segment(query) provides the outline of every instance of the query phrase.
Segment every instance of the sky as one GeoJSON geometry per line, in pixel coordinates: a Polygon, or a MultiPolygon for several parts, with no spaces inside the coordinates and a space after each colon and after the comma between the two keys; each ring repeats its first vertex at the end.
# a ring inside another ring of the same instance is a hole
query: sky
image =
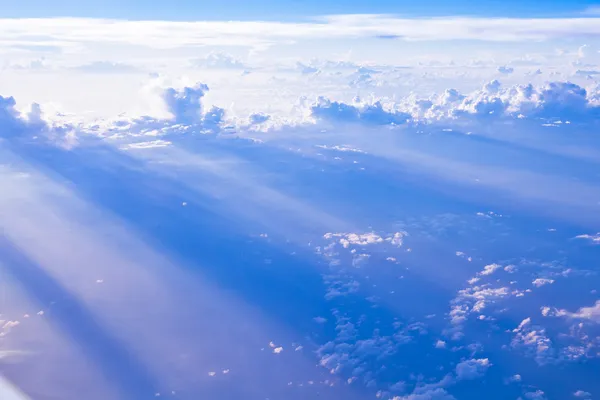
{"type": "Polygon", "coordinates": [[[0,399],[129,400],[166,399],[263,400],[481,400],[600,399],[600,212],[600,3],[589,1],[394,1],[257,1],[253,2],[25,1],[0,4],[0,399]]]}
{"type": "Polygon", "coordinates": [[[431,16],[468,15],[505,17],[576,16],[590,12],[600,3],[594,0],[558,0],[544,3],[543,8],[538,1],[496,0],[482,1],[463,0],[452,2],[437,0],[422,2],[406,0],[348,1],[286,0],[255,0],[249,7],[248,2],[239,0],[228,0],[220,2],[209,1],[177,0],[167,2],[157,1],[126,0],[122,1],[110,0],[101,2],[91,1],[60,0],[49,2],[38,0],[25,0],[18,2],[6,2],[2,8],[2,17],[58,17],[62,16],[127,19],[139,20],[143,19],[194,20],[202,19],[215,20],[300,20],[309,17],[326,14],[374,14],[384,13],[426,17],[431,16]]]}

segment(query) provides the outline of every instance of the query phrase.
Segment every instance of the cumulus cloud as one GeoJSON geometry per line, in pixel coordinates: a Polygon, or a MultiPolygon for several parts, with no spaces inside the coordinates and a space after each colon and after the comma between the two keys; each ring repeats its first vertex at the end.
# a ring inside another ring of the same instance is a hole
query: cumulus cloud
{"type": "Polygon", "coordinates": [[[546,336],[546,332],[543,328],[533,325],[530,318],[525,318],[513,332],[515,335],[510,345],[514,348],[525,350],[526,354],[534,358],[539,365],[545,365],[555,361],[555,350],[552,341],[546,336]]]}
{"type": "Polygon", "coordinates": [[[577,55],[577,59],[573,65],[580,66],[594,66],[600,63],[600,51],[594,45],[584,44],[578,48],[577,55]]]}
{"type": "Polygon", "coordinates": [[[25,112],[19,111],[16,107],[16,100],[12,97],[6,97],[0,96],[0,137],[9,138],[13,138],[26,135],[31,136],[43,134],[59,133],[58,129],[53,131],[45,119],[41,107],[35,103],[31,104],[29,111],[25,112]]]}
{"type": "Polygon", "coordinates": [[[319,97],[316,103],[310,107],[312,116],[319,121],[342,123],[359,123],[367,125],[399,125],[404,124],[411,118],[410,114],[387,108],[379,101],[372,104],[361,103],[357,104],[347,104],[342,102],[332,101],[324,97],[319,97]]]}
{"type": "Polygon", "coordinates": [[[296,69],[301,73],[306,75],[311,74],[315,74],[319,72],[319,68],[309,65],[307,65],[301,62],[297,62],[296,65],[296,69]]]}
{"type": "Polygon", "coordinates": [[[163,91],[163,98],[169,111],[173,116],[176,123],[187,125],[197,124],[202,121],[203,106],[201,100],[209,89],[207,84],[199,83],[191,87],[185,87],[179,90],[174,88],[168,88],[163,91]]]}
{"type": "Polygon", "coordinates": [[[537,390],[533,392],[529,392],[525,393],[525,398],[531,400],[542,400],[546,399],[545,394],[542,390],[537,390]]]}
{"type": "Polygon", "coordinates": [[[476,379],[483,376],[486,372],[488,368],[492,365],[487,358],[482,359],[472,359],[461,362],[455,368],[457,379],[462,380],[469,380],[476,379]]]}
{"type": "Polygon", "coordinates": [[[209,69],[246,69],[247,67],[243,62],[237,59],[233,55],[223,52],[210,52],[206,57],[191,60],[191,64],[193,67],[209,69]]]}
{"type": "Polygon", "coordinates": [[[205,109],[203,99],[209,88],[205,83],[197,83],[191,86],[177,87],[162,87],[158,81],[149,86],[147,96],[151,98],[156,98],[162,106],[164,116],[157,117],[145,115],[137,117],[127,117],[121,116],[115,120],[100,121],[96,123],[78,127],[82,133],[101,137],[121,139],[131,137],[147,136],[152,139],[146,144],[140,144],[144,147],[156,147],[170,144],[170,140],[164,140],[171,135],[196,134],[219,134],[223,128],[225,117],[225,110],[215,106],[205,109]]]}
{"type": "Polygon", "coordinates": [[[513,73],[514,72],[514,68],[506,66],[499,66],[497,70],[499,73],[508,75],[513,73]]]}
{"type": "Polygon", "coordinates": [[[532,282],[533,285],[538,288],[542,286],[547,285],[554,283],[554,280],[552,279],[542,278],[538,278],[533,281],[532,282]]]}
{"type": "Polygon", "coordinates": [[[578,390],[572,394],[574,395],[572,396],[579,398],[589,398],[591,397],[591,393],[582,390],[578,390]]]}
{"type": "Polygon", "coordinates": [[[535,87],[531,85],[518,85],[505,88],[497,81],[491,81],[480,90],[464,96],[455,90],[447,90],[444,94],[413,104],[405,103],[412,111],[413,118],[432,119],[454,119],[470,117],[501,118],[559,118],[567,120],[576,120],[584,122],[596,122],[600,117],[600,105],[595,101],[595,97],[590,95],[587,90],[573,83],[567,82],[551,82],[541,87],[535,87]]]}
{"type": "Polygon", "coordinates": [[[566,310],[556,310],[554,313],[555,316],[559,316],[571,318],[576,319],[586,320],[597,323],[600,323],[600,300],[593,305],[588,307],[581,307],[578,311],[574,312],[570,312],[566,310]]]}
{"type": "Polygon", "coordinates": [[[421,122],[452,121],[483,122],[487,120],[556,119],[567,122],[594,123],[600,121],[600,89],[588,90],[576,84],[568,82],[552,82],[537,87],[530,84],[505,87],[496,79],[484,85],[481,89],[464,95],[455,89],[448,89],[442,93],[425,98],[411,96],[395,101],[386,101],[381,99],[364,102],[359,97],[350,103],[334,100],[324,97],[318,97],[315,103],[309,105],[309,113],[317,123],[355,124],[370,125],[402,125],[408,123],[421,122]]]}
{"type": "Polygon", "coordinates": [[[483,271],[480,272],[479,275],[490,275],[494,273],[497,270],[501,268],[502,268],[502,266],[498,264],[489,264],[491,265],[486,265],[483,270],[483,271]]]}
{"type": "Polygon", "coordinates": [[[384,239],[379,235],[373,232],[369,233],[360,234],[352,233],[326,233],[324,236],[325,239],[339,238],[339,242],[344,248],[348,248],[352,243],[352,245],[365,246],[370,244],[383,243],[384,239]]]}
{"type": "Polygon", "coordinates": [[[459,291],[457,295],[452,301],[451,309],[449,313],[450,321],[453,326],[447,333],[453,333],[453,337],[456,338],[463,324],[472,313],[479,313],[491,304],[514,294],[508,287],[503,287],[493,288],[488,285],[483,285],[479,286],[473,286],[459,291]]]}
{"type": "Polygon", "coordinates": [[[391,399],[393,400],[455,400],[455,397],[449,394],[445,389],[441,388],[437,388],[430,390],[423,393],[415,393],[405,396],[396,396],[391,399]]]}
{"type": "Polygon", "coordinates": [[[382,236],[374,232],[362,233],[363,234],[355,233],[327,233],[322,237],[328,240],[335,239],[345,248],[349,248],[350,245],[363,246],[386,242],[398,247],[402,247],[403,240],[409,233],[401,231],[403,232],[397,232],[384,236],[382,236]]]}

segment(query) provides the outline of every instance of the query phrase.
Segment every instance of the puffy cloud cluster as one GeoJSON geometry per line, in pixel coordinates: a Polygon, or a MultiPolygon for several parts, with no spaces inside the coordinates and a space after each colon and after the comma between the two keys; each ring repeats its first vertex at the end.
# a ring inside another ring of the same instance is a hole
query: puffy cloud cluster
{"type": "Polygon", "coordinates": [[[344,248],[348,248],[351,245],[364,246],[374,244],[387,242],[398,247],[402,246],[404,237],[408,236],[408,233],[404,232],[397,232],[392,235],[390,235],[383,237],[373,231],[368,233],[326,233],[323,237],[328,240],[338,238],[339,242],[344,248]]]}
{"type": "Polygon", "coordinates": [[[421,98],[411,95],[397,102],[386,102],[379,100],[368,103],[356,98],[350,103],[336,101],[320,96],[310,107],[310,114],[317,122],[340,123],[356,123],[366,125],[401,125],[409,122],[464,121],[475,121],[493,119],[552,119],[567,122],[592,123],[600,121],[600,90],[596,88],[588,90],[576,84],[568,82],[551,82],[538,88],[530,84],[505,87],[496,79],[484,85],[481,89],[465,95],[454,89],[447,89],[443,93],[421,98]]]}
{"type": "Polygon", "coordinates": [[[467,380],[476,379],[483,376],[491,364],[487,358],[482,359],[471,359],[461,362],[455,367],[457,379],[462,380],[467,380]]]}
{"type": "MultiPolygon", "coordinates": [[[[553,82],[541,87],[519,85],[505,88],[497,80],[486,84],[482,89],[469,94],[463,94],[454,89],[422,99],[411,95],[397,102],[388,102],[381,100],[364,101],[357,97],[348,103],[319,96],[314,104],[303,98],[293,116],[281,118],[274,115],[256,113],[244,118],[229,118],[226,125],[242,131],[275,130],[285,127],[308,127],[322,124],[326,125],[356,124],[364,126],[393,126],[409,124],[457,121],[480,123],[491,118],[499,119],[503,118],[517,120],[525,118],[561,120],[566,123],[571,122],[589,123],[600,122],[600,88],[587,90],[575,84],[567,82],[553,82]]],[[[206,84],[200,83],[182,88],[168,87],[153,88],[154,93],[159,95],[160,101],[171,118],[146,116],[126,119],[121,117],[115,121],[104,121],[89,125],[73,124],[70,129],[102,136],[117,136],[138,135],[161,136],[169,134],[194,133],[217,133],[222,131],[226,121],[225,110],[215,106],[205,111],[204,98],[209,89],[206,84]]],[[[15,107],[15,100],[10,97],[2,97],[0,103],[0,121],[3,127],[3,136],[14,135],[32,128],[47,129],[47,124],[43,121],[40,106],[34,105],[29,113],[22,114],[15,107]]]]}
{"type": "Polygon", "coordinates": [[[530,318],[525,318],[513,332],[515,335],[511,343],[512,348],[520,348],[524,349],[527,355],[532,356],[539,365],[545,365],[554,362],[556,353],[551,340],[547,337],[545,329],[538,326],[533,325],[530,318]]]}
{"type": "Polygon", "coordinates": [[[34,103],[28,112],[24,113],[20,111],[16,108],[16,100],[12,97],[6,97],[0,96],[0,137],[8,138],[20,136],[28,134],[35,135],[48,131],[49,127],[47,123],[43,118],[42,111],[39,105],[34,103]]]}
{"type": "Polygon", "coordinates": [[[588,307],[581,307],[578,311],[574,312],[570,312],[566,310],[556,310],[552,314],[555,316],[559,316],[571,318],[575,319],[586,320],[597,323],[600,323],[600,300],[593,305],[588,307]]]}
{"type": "Polygon", "coordinates": [[[310,108],[311,114],[317,121],[321,121],[333,123],[358,123],[368,125],[401,125],[406,123],[411,118],[410,114],[390,108],[385,106],[379,101],[370,104],[361,102],[357,99],[353,104],[347,104],[342,102],[332,101],[324,97],[319,97],[314,105],[310,108]]]}
{"type": "Polygon", "coordinates": [[[434,383],[424,384],[420,384],[416,386],[411,394],[404,396],[397,396],[392,398],[392,400],[453,400],[456,398],[447,392],[447,388],[454,385],[460,381],[477,379],[483,377],[492,364],[487,358],[477,359],[474,358],[465,360],[457,364],[455,370],[455,374],[448,374],[439,381],[434,383]]]}
{"type": "Polygon", "coordinates": [[[481,117],[536,118],[557,118],[563,120],[575,120],[585,122],[596,121],[600,119],[600,105],[597,100],[596,93],[589,94],[587,90],[573,83],[567,82],[551,82],[539,88],[532,85],[517,85],[504,88],[499,81],[495,80],[486,84],[483,88],[468,95],[464,95],[453,89],[446,90],[443,94],[420,100],[410,99],[404,103],[404,107],[415,119],[430,120],[437,120],[447,118],[454,119],[471,116],[481,117]]]}
{"type": "Polygon", "coordinates": [[[230,54],[222,52],[211,52],[205,57],[197,59],[192,60],[191,63],[193,67],[209,69],[245,69],[246,67],[242,62],[230,54]]]}
{"type": "Polygon", "coordinates": [[[160,89],[158,93],[167,111],[172,116],[168,118],[158,118],[147,116],[112,121],[108,126],[100,124],[84,128],[86,132],[102,136],[123,137],[129,135],[165,136],[171,134],[202,133],[218,133],[221,129],[225,115],[225,110],[214,106],[207,110],[204,109],[203,98],[209,90],[208,86],[202,83],[198,83],[193,86],[188,86],[181,88],[168,87],[160,89]]]}
{"type": "Polygon", "coordinates": [[[514,68],[506,66],[502,66],[498,67],[497,71],[502,74],[506,74],[508,75],[513,73],[514,72],[514,68]]]}

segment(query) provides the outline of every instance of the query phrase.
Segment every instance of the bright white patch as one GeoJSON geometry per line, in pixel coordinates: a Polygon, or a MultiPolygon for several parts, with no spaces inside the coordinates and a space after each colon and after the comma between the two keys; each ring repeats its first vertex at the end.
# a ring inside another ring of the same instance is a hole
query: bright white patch
{"type": "Polygon", "coordinates": [[[464,361],[456,365],[456,371],[457,379],[462,380],[469,380],[478,378],[484,375],[488,368],[492,365],[487,358],[482,359],[472,359],[464,361]]]}
{"type": "Polygon", "coordinates": [[[533,285],[538,288],[542,286],[547,285],[554,283],[554,279],[538,278],[533,281],[532,282],[533,285]]]}

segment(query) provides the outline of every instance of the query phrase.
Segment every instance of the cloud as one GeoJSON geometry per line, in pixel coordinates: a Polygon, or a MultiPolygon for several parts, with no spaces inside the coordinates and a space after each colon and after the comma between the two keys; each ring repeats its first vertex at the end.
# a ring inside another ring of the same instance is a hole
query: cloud
{"type": "Polygon", "coordinates": [[[554,313],[555,316],[559,316],[571,318],[576,319],[588,320],[596,323],[600,323],[600,299],[592,306],[580,308],[577,312],[570,312],[566,310],[556,310],[554,313]]]}
{"type": "MultiPolygon", "coordinates": [[[[451,309],[449,313],[450,321],[453,326],[448,332],[455,335],[460,332],[463,324],[472,313],[479,313],[491,304],[515,294],[515,292],[511,292],[508,287],[491,288],[489,285],[483,285],[479,286],[473,286],[459,291],[457,295],[451,302],[451,309]]],[[[457,339],[457,336],[452,337],[457,339]]]]}
{"type": "Polygon", "coordinates": [[[593,244],[600,244],[600,233],[598,233],[594,235],[586,234],[579,235],[574,238],[578,239],[582,239],[590,241],[593,244]]]}
{"type": "MultiPolygon", "coordinates": [[[[329,126],[351,124],[366,126],[396,126],[400,125],[457,121],[476,124],[487,120],[558,119],[565,122],[592,123],[600,122],[600,88],[587,90],[571,82],[551,82],[542,86],[520,85],[505,87],[498,81],[493,80],[474,92],[463,94],[455,89],[447,89],[442,93],[423,98],[412,96],[394,100],[373,98],[367,102],[357,97],[350,103],[319,97],[312,103],[304,99],[296,110],[288,118],[262,113],[254,113],[246,117],[228,117],[224,109],[216,106],[206,110],[202,101],[209,89],[207,85],[202,83],[183,87],[155,86],[149,96],[155,95],[171,118],[146,116],[131,118],[120,117],[116,120],[96,121],[92,124],[53,125],[54,132],[63,132],[57,136],[66,137],[64,132],[83,132],[105,137],[117,136],[122,138],[141,134],[159,136],[194,132],[217,133],[224,129],[256,131],[283,129],[287,127],[319,125],[329,126]]],[[[21,115],[14,106],[8,104],[10,98],[3,98],[4,124],[12,124],[11,132],[15,132],[37,124],[37,128],[47,129],[47,117],[37,105],[27,114],[21,115]]]]}
{"type": "Polygon", "coordinates": [[[530,318],[525,318],[513,332],[515,335],[511,342],[511,346],[514,348],[521,348],[525,350],[526,354],[534,358],[539,365],[545,365],[555,361],[555,352],[552,341],[547,337],[545,329],[533,325],[530,318]]]}
{"type": "Polygon", "coordinates": [[[319,97],[316,103],[310,107],[312,116],[318,121],[332,122],[337,123],[358,123],[366,125],[398,125],[405,124],[411,117],[409,114],[391,109],[385,108],[383,104],[379,101],[372,104],[361,103],[354,105],[347,104],[342,102],[332,101],[324,97],[319,97]]]}
{"type": "Polygon", "coordinates": [[[579,398],[589,398],[591,397],[591,393],[582,390],[578,390],[572,394],[574,395],[572,396],[579,398]]]}
{"type": "Polygon", "coordinates": [[[348,233],[328,233],[324,235],[324,239],[340,238],[339,242],[344,248],[348,248],[351,244],[354,245],[363,246],[371,244],[382,243],[384,242],[384,239],[379,235],[373,232],[369,233],[362,234],[348,233]]]}
{"type": "Polygon", "coordinates": [[[300,73],[305,75],[314,74],[315,74],[321,71],[316,67],[304,64],[300,62],[296,62],[296,69],[301,72],[300,73]]]}
{"type": "Polygon", "coordinates": [[[202,99],[209,90],[208,85],[201,83],[197,83],[196,85],[179,89],[175,88],[167,88],[162,92],[162,97],[167,107],[168,111],[172,114],[174,122],[179,125],[195,126],[214,131],[218,130],[220,125],[224,118],[224,110],[214,106],[205,113],[203,108],[202,99]]]}
{"type": "Polygon", "coordinates": [[[439,381],[434,383],[425,384],[421,383],[416,386],[411,394],[404,396],[397,396],[392,398],[392,400],[455,400],[454,396],[448,393],[446,389],[460,381],[477,379],[483,377],[487,371],[492,365],[487,358],[482,359],[470,359],[458,363],[455,369],[455,375],[449,373],[439,381]]]}
{"type": "Polygon", "coordinates": [[[499,73],[508,75],[513,73],[514,72],[514,68],[505,66],[499,66],[497,70],[499,73]]]}
{"type": "Polygon", "coordinates": [[[39,105],[35,103],[31,104],[29,112],[24,113],[16,109],[16,100],[12,97],[6,97],[0,96],[0,137],[11,138],[27,135],[36,135],[44,133],[50,133],[50,128],[48,124],[43,118],[42,110],[39,105]]]}
{"type": "Polygon", "coordinates": [[[552,279],[542,278],[538,278],[533,281],[532,282],[533,285],[538,288],[542,286],[547,285],[554,283],[554,280],[552,279]]]}
{"type": "Polygon", "coordinates": [[[209,89],[207,85],[202,83],[199,83],[191,87],[185,87],[179,90],[174,88],[168,88],[163,91],[163,98],[169,111],[173,116],[176,123],[191,125],[201,121],[203,110],[203,106],[201,100],[209,89]]]}
{"type": "Polygon", "coordinates": [[[339,243],[345,248],[349,248],[350,245],[363,246],[387,242],[398,247],[402,246],[404,237],[408,236],[408,233],[404,232],[398,232],[383,237],[374,232],[360,234],[354,233],[326,233],[322,238],[329,240],[336,238],[339,243]]]}
{"type": "Polygon", "coordinates": [[[470,380],[479,378],[483,376],[486,372],[488,368],[492,365],[487,358],[482,359],[472,359],[464,361],[458,364],[455,369],[456,373],[457,379],[462,380],[470,380]]]}
{"type": "Polygon", "coordinates": [[[590,95],[587,90],[575,84],[568,82],[551,82],[538,88],[531,85],[518,85],[505,88],[497,81],[491,81],[480,90],[464,96],[455,90],[448,90],[442,95],[434,96],[426,101],[404,104],[411,109],[413,118],[432,119],[464,119],[476,117],[481,118],[560,118],[564,120],[574,120],[582,122],[594,122],[600,120],[600,106],[597,102],[595,92],[590,95]]]}
{"type": "Polygon", "coordinates": [[[49,69],[49,68],[44,58],[43,57],[39,59],[32,60],[24,64],[11,64],[6,67],[8,68],[18,70],[40,71],[49,69]]]}
{"type": "Polygon", "coordinates": [[[486,265],[483,270],[483,271],[480,272],[479,275],[483,275],[485,276],[493,274],[495,271],[501,268],[502,268],[502,266],[498,264],[489,264],[491,265],[486,265]]]}
{"type": "Polygon", "coordinates": [[[91,73],[135,73],[142,72],[136,67],[128,64],[116,62],[104,61],[96,61],[91,63],[78,66],[72,69],[82,72],[91,73]]]}
{"type": "Polygon", "coordinates": [[[138,21],[80,18],[16,19],[0,19],[0,46],[47,46],[55,43],[59,47],[84,46],[91,43],[104,43],[125,44],[164,49],[171,48],[201,46],[247,46],[261,48],[274,44],[300,40],[356,38],[397,37],[409,41],[421,40],[436,41],[463,40],[492,41],[524,41],[591,36],[600,34],[599,18],[495,18],[473,17],[403,18],[387,15],[330,15],[316,18],[312,21],[293,22],[243,21],[198,21],[194,22],[172,21],[138,21]]]}
{"type": "Polygon", "coordinates": [[[230,54],[223,52],[211,52],[205,57],[192,60],[191,61],[192,66],[199,68],[212,69],[245,69],[248,67],[239,60],[230,54]]]}
{"type": "Polygon", "coordinates": [[[269,120],[270,118],[270,116],[262,113],[254,113],[256,114],[252,114],[249,116],[249,120],[251,124],[260,124],[265,122],[269,120]]]}
{"type": "Polygon", "coordinates": [[[357,97],[350,103],[333,100],[322,96],[317,98],[316,102],[307,105],[309,114],[316,123],[336,124],[387,125],[400,125],[423,122],[427,123],[456,121],[475,123],[481,123],[488,120],[555,119],[569,123],[574,122],[591,124],[600,122],[600,89],[594,88],[589,90],[570,82],[550,82],[541,86],[525,85],[517,85],[505,87],[497,79],[487,83],[479,90],[464,95],[455,89],[447,89],[441,94],[435,94],[426,98],[411,96],[395,101],[386,101],[382,99],[373,99],[367,103],[357,97]]]}
{"type": "Polygon", "coordinates": [[[572,65],[579,66],[592,66],[597,65],[600,61],[600,50],[596,47],[588,44],[584,44],[578,48],[577,55],[577,60],[572,65]]]}
{"type": "MultiPolygon", "coordinates": [[[[109,137],[122,139],[128,137],[146,136],[151,137],[151,144],[163,145],[166,141],[157,141],[157,137],[167,137],[171,135],[178,135],[198,133],[203,134],[217,134],[222,130],[225,118],[225,110],[214,105],[206,111],[202,100],[210,88],[205,83],[197,83],[191,86],[177,87],[162,87],[158,82],[153,82],[148,94],[149,97],[156,96],[163,105],[167,115],[163,117],[142,116],[138,117],[120,117],[115,120],[111,120],[84,126],[79,128],[83,133],[107,138],[109,137]]],[[[149,147],[142,144],[144,148],[149,147]]]]}
{"type": "Polygon", "coordinates": [[[577,75],[585,76],[589,76],[600,75],[600,71],[596,70],[578,70],[574,73],[577,75]]]}
{"type": "Polygon", "coordinates": [[[534,392],[529,392],[525,393],[525,398],[531,400],[542,400],[546,399],[545,394],[542,390],[537,390],[534,392]]]}
{"type": "Polygon", "coordinates": [[[440,388],[436,388],[423,393],[415,393],[405,396],[396,396],[391,399],[393,400],[455,400],[455,397],[451,395],[444,389],[440,388]]]}

